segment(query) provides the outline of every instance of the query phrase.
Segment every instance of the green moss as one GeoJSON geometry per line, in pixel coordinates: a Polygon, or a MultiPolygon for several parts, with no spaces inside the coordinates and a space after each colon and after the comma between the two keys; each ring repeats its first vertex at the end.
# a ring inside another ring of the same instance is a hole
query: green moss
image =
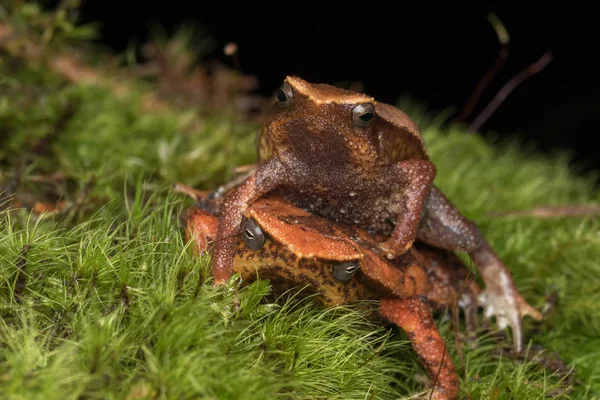
{"type": "MultiPolygon", "coordinates": [[[[195,260],[181,233],[178,217],[189,201],[171,193],[169,187],[177,181],[208,189],[229,178],[232,167],[249,163],[255,159],[254,140],[255,126],[238,123],[229,115],[208,116],[194,132],[183,130],[190,120],[192,111],[140,112],[139,99],[118,100],[108,91],[88,86],[66,85],[43,70],[26,67],[10,68],[6,61],[0,68],[0,125],[0,188],[8,185],[25,156],[33,161],[22,173],[20,190],[43,199],[51,195],[75,201],[92,177],[95,183],[85,197],[86,208],[73,219],[58,215],[37,219],[26,210],[8,210],[0,213],[0,393],[8,399],[37,398],[180,398],[263,399],[267,398],[392,399],[416,393],[423,388],[416,377],[423,371],[403,335],[368,320],[365,312],[354,306],[323,310],[310,301],[268,301],[269,286],[265,281],[241,288],[234,280],[225,291],[212,288],[205,259],[195,260]],[[60,130],[45,152],[37,156],[26,151],[60,124],[60,130]],[[67,180],[42,184],[39,177],[61,171],[67,180]],[[72,107],[74,114],[61,125],[66,107],[72,107]]],[[[572,175],[565,156],[542,156],[516,143],[497,145],[458,130],[443,131],[433,125],[423,131],[438,170],[436,182],[468,217],[475,219],[514,274],[518,286],[531,304],[539,308],[554,290],[560,300],[555,311],[538,327],[527,320],[528,340],[558,354],[577,371],[574,391],[563,398],[593,398],[600,393],[600,289],[600,220],[596,217],[549,220],[513,216],[493,217],[488,212],[500,209],[525,209],[541,204],[600,203],[600,193],[592,191],[593,181],[572,175]]],[[[534,363],[493,356],[495,341],[484,334],[478,349],[466,350],[460,362],[452,339],[448,342],[461,376],[463,394],[476,398],[536,399],[555,392],[559,381],[534,363]]],[[[440,320],[441,331],[446,332],[448,324],[440,320]]]]}

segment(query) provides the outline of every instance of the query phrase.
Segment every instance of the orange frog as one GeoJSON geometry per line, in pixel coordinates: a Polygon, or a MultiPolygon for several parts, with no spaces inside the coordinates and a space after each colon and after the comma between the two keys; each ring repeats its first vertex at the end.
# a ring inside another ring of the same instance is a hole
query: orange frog
{"type": "MultiPolygon", "coordinates": [[[[433,384],[433,399],[456,399],[459,392],[459,381],[453,364],[432,315],[432,310],[452,309],[459,303],[467,315],[473,315],[476,311],[481,290],[475,282],[467,280],[468,270],[453,253],[418,242],[400,256],[389,260],[377,244],[382,238],[373,236],[365,230],[349,224],[335,223],[297,207],[281,196],[265,196],[252,203],[245,211],[240,232],[235,238],[232,272],[239,275],[245,284],[260,278],[269,280],[275,292],[280,294],[291,288],[306,287],[300,294],[311,295],[325,307],[345,304],[363,300],[379,300],[378,314],[404,330],[424,365],[433,384]]],[[[196,251],[200,254],[209,252],[218,231],[218,197],[199,197],[196,191],[199,206],[190,208],[185,214],[186,238],[194,240],[196,251]]]]}

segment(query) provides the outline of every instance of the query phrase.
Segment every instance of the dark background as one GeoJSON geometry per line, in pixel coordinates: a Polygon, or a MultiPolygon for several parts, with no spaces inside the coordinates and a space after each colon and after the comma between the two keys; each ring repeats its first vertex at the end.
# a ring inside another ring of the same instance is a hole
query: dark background
{"type": "Polygon", "coordinates": [[[497,57],[500,46],[487,17],[488,12],[494,12],[505,25],[511,37],[509,54],[506,64],[486,91],[469,120],[473,119],[510,78],[549,51],[554,55],[548,67],[515,89],[481,130],[502,137],[517,135],[528,141],[533,141],[541,151],[560,149],[571,151],[578,171],[587,172],[600,168],[598,140],[600,120],[600,68],[596,60],[600,44],[597,21],[592,10],[564,4],[562,8],[539,8],[525,9],[523,4],[511,5],[490,2],[472,6],[442,6],[432,3],[395,3],[401,8],[394,10],[384,3],[369,2],[348,3],[334,11],[325,11],[322,3],[280,2],[265,4],[250,2],[243,6],[227,2],[216,4],[201,2],[172,1],[159,3],[130,1],[88,0],[83,3],[81,21],[101,23],[101,42],[121,52],[133,43],[143,43],[148,37],[152,23],[158,23],[167,30],[173,30],[185,22],[204,28],[215,42],[211,56],[230,64],[232,60],[222,55],[223,44],[230,41],[238,44],[241,70],[259,78],[261,93],[270,94],[288,74],[297,74],[310,81],[332,83],[343,81],[363,82],[365,92],[385,102],[394,103],[402,93],[425,103],[430,110],[462,109],[475,85],[497,57]]]}

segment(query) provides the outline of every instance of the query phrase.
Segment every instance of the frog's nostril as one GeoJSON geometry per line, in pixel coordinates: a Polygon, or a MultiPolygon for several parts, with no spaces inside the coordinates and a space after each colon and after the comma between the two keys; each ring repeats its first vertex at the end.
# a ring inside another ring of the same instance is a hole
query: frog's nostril
{"type": "Polygon", "coordinates": [[[265,236],[261,229],[255,221],[250,219],[246,223],[243,230],[243,239],[247,247],[252,250],[260,250],[264,246],[265,240],[265,236]]]}
{"type": "Polygon", "coordinates": [[[350,261],[335,265],[334,264],[332,274],[335,280],[340,282],[345,283],[349,282],[358,270],[358,265],[357,261],[350,261]]]}

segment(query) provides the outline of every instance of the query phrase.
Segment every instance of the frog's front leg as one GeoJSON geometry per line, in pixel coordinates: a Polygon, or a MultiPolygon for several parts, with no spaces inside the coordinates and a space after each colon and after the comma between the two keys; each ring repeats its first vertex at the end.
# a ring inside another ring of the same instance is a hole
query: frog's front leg
{"type": "Polygon", "coordinates": [[[433,185],[424,207],[424,212],[418,231],[418,239],[433,246],[453,251],[466,251],[471,254],[486,286],[482,298],[486,316],[496,316],[500,329],[504,329],[507,325],[511,327],[513,335],[513,348],[520,353],[522,349],[522,336],[521,317],[528,315],[536,319],[541,319],[541,314],[527,303],[516,288],[510,272],[487,242],[476,225],[460,214],[439,189],[433,185]]]}
{"type": "Polygon", "coordinates": [[[419,222],[423,206],[436,173],[436,168],[431,162],[424,160],[406,160],[392,166],[391,179],[399,180],[404,189],[391,197],[391,207],[394,211],[396,215],[396,223],[390,238],[386,241],[380,244],[381,249],[387,253],[387,257],[391,259],[406,252],[410,248],[416,237],[419,222]]]}
{"type": "Polygon", "coordinates": [[[433,392],[431,398],[439,400],[452,400],[458,398],[459,388],[459,381],[452,361],[446,349],[445,343],[438,330],[429,305],[426,301],[417,296],[405,298],[390,298],[380,300],[380,313],[384,317],[398,326],[405,331],[415,350],[424,365],[433,384],[433,392]]]}
{"type": "Polygon", "coordinates": [[[234,251],[236,245],[244,212],[253,201],[285,182],[286,175],[283,167],[278,160],[272,159],[260,167],[246,180],[226,195],[219,211],[219,221],[217,234],[212,252],[212,272],[215,285],[224,284],[232,274],[234,251]]]}

